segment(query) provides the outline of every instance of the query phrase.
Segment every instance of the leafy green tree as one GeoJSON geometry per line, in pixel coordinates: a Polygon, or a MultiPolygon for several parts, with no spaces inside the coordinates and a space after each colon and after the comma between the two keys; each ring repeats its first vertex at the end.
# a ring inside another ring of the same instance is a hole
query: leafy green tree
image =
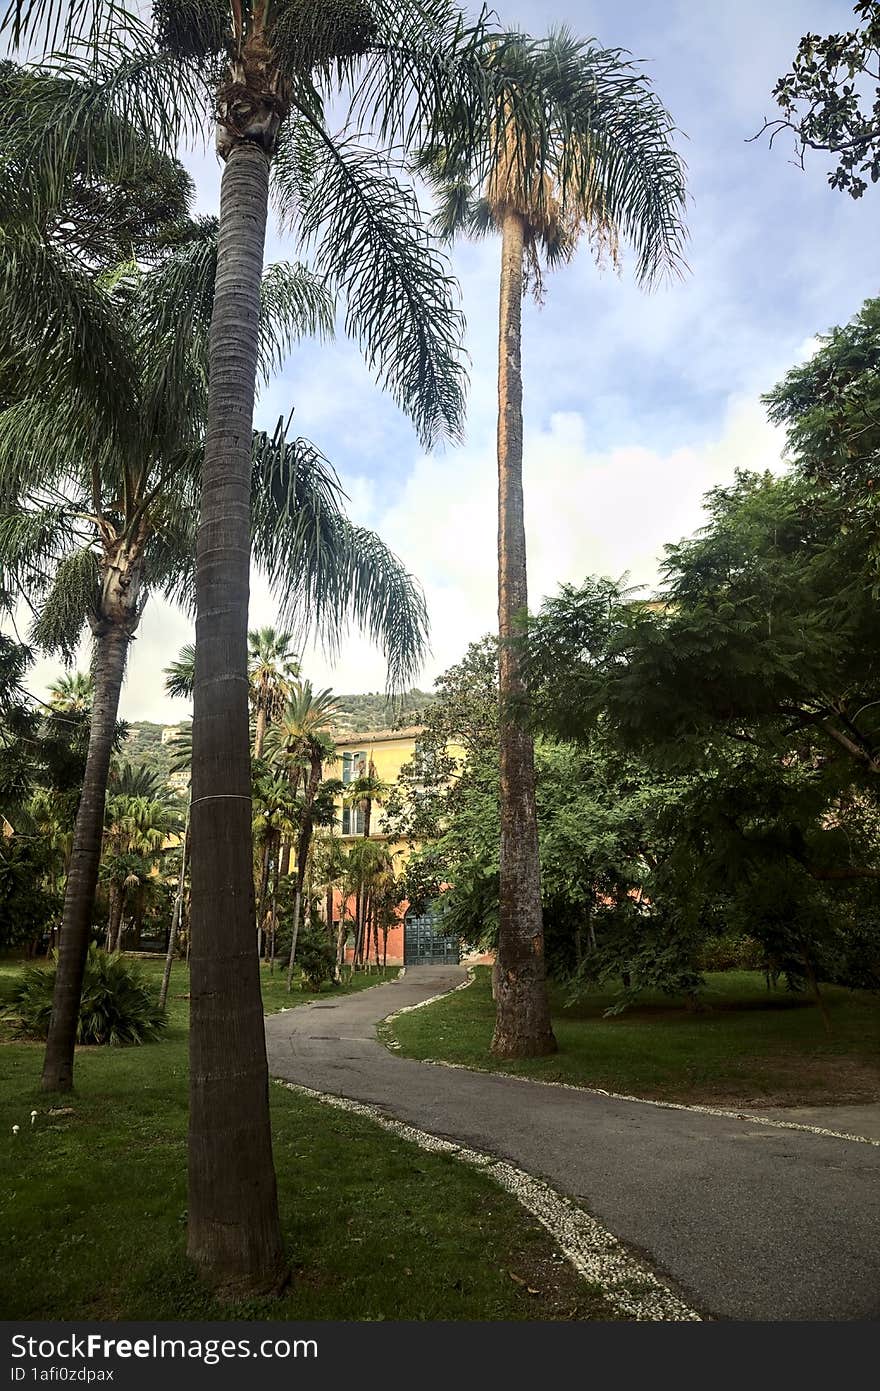
{"type": "Polygon", "coordinates": [[[822,36],[810,32],[801,39],[791,70],[778,79],[772,93],[783,115],[764,124],[759,135],[769,132],[770,146],[783,131],[793,135],[796,157],[803,168],[807,151],[821,151],[837,156],[837,164],[828,174],[829,185],[858,199],[880,178],[880,4],[875,0],[858,0],[852,12],[860,22],[856,29],[822,36]]]}
{"type": "Polygon", "coordinates": [[[537,720],[551,733],[587,746],[601,729],[657,770],[685,780],[657,826],[657,843],[669,849],[648,882],[638,916],[661,927],[661,938],[685,964],[696,961],[700,941],[723,928],[718,915],[760,940],[767,955],[796,982],[870,977],[872,948],[867,938],[860,966],[850,949],[876,910],[877,865],[878,613],[864,528],[843,524],[845,505],[839,494],[795,473],[785,478],[740,474],[733,486],[709,494],[710,525],[697,537],[667,549],[665,602],[648,605],[624,596],[609,581],[566,589],[544,605],[529,634],[537,720]]]}

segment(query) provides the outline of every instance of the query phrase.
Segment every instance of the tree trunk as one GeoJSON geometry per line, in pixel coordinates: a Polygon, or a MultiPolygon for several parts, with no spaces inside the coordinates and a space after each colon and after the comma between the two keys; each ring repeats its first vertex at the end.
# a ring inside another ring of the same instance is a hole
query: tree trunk
{"type": "Polygon", "coordinates": [[[174,955],[177,941],[184,897],[185,877],[189,846],[189,812],[188,812],[184,830],[181,867],[177,894],[175,900],[163,974],[159,997],[159,1007],[165,1010],[174,955]]]}
{"type": "Polygon", "coordinates": [[[41,1082],[43,1091],[65,1092],[72,1089],[75,1045],[80,1003],[103,838],[106,790],[129,639],[129,633],[116,625],[96,634],[93,701],[90,721],[89,742],[82,792],[77,812],[66,887],[51,1016],[41,1082]]]}
{"type": "Polygon", "coordinates": [[[320,783],[323,765],[320,755],[313,751],[311,757],[309,773],[304,792],[304,804],[297,848],[296,882],[291,943],[287,977],[287,992],[291,990],[292,977],[298,934],[304,885],[313,831],[313,807],[320,783]]]}
{"type": "Polygon", "coordinates": [[[116,947],[120,931],[123,908],[124,891],[118,883],[111,883],[109,889],[110,902],[106,946],[107,952],[112,952],[116,947]]]}
{"type": "Polygon", "coordinates": [[[533,745],[512,703],[526,694],[520,659],[510,640],[518,633],[517,620],[527,612],[527,584],[522,472],[521,308],[523,289],[524,218],[508,209],[503,216],[499,328],[498,412],[498,580],[500,740],[500,896],[496,1020],[491,1050],[498,1057],[540,1056],[557,1050],[551,1025],[546,987],[533,745]]]}
{"type": "Polygon", "coordinates": [[[117,953],[122,952],[126,926],[125,915],[127,895],[127,888],[123,885],[120,890],[118,922],[116,935],[114,941],[113,950],[117,953]]]}
{"type": "Polygon", "coordinates": [[[336,945],[336,977],[338,981],[342,981],[342,966],[344,965],[345,949],[345,941],[347,933],[346,926],[345,903],[343,900],[340,910],[340,918],[337,930],[336,945]]]}
{"type": "Polygon", "coordinates": [[[210,339],[209,399],[196,562],[196,648],[192,762],[191,989],[188,1254],[207,1278],[230,1298],[277,1290],[286,1279],[271,1142],[267,1064],[259,968],[253,939],[255,915],[252,849],[247,640],[251,518],[252,429],[257,359],[260,290],[268,199],[269,156],[251,139],[232,143],[222,178],[218,255],[210,339]]]}
{"type": "Polygon", "coordinates": [[[263,925],[266,915],[266,903],[268,891],[274,832],[269,829],[263,850],[260,888],[256,908],[256,921],[257,955],[259,960],[262,955],[262,945],[263,925]]]}
{"type": "Polygon", "coordinates": [[[265,706],[261,698],[257,705],[255,726],[254,749],[254,758],[259,759],[262,755],[267,723],[265,706]]]}
{"type": "Polygon", "coordinates": [[[276,950],[277,916],[277,903],[280,872],[280,860],[276,858],[272,892],[271,897],[270,920],[269,929],[270,973],[274,974],[276,950]]]}

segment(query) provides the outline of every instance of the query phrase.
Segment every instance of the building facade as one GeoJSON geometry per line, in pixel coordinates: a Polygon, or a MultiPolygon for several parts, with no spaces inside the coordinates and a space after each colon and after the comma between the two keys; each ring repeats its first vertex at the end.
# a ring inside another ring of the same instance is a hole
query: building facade
{"type": "MultiPolygon", "coordinates": [[[[336,759],[325,767],[325,777],[339,779],[345,788],[363,776],[373,775],[378,782],[391,786],[396,783],[403,767],[417,757],[421,727],[335,735],[336,759]]],[[[397,922],[387,931],[387,965],[444,964],[459,960],[458,944],[437,932],[431,913],[411,914],[405,901],[397,911],[397,922]]],[[[383,842],[393,858],[395,872],[399,874],[409,853],[409,845],[389,836],[385,828],[385,813],[380,798],[372,802],[369,832],[370,839],[383,842]]],[[[344,792],[338,799],[336,829],[346,847],[352,846],[365,831],[364,811],[359,807],[346,805],[344,792]]],[[[334,920],[338,923],[342,911],[352,920],[356,914],[353,899],[343,903],[341,893],[334,894],[334,920]]],[[[348,961],[352,959],[354,943],[351,932],[345,954],[348,961]]]]}

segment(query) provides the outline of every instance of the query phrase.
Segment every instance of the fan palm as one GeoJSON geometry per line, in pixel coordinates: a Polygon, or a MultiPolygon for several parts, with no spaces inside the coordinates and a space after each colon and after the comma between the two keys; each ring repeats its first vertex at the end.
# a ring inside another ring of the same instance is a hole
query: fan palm
{"type": "Polygon", "coordinates": [[[278,631],[269,625],[248,632],[248,670],[252,706],[255,718],[254,757],[261,758],[267,723],[280,719],[290,696],[292,681],[299,676],[299,661],[292,653],[293,636],[290,632],[278,631]]]}
{"type": "Polygon", "coordinates": [[[523,448],[521,345],[521,306],[526,286],[542,296],[543,270],[571,259],[582,236],[615,260],[621,238],[634,244],[638,279],[649,287],[661,274],[680,270],[685,192],[683,167],[671,143],[673,123],[645,80],[618,51],[602,50],[560,31],[540,43],[513,39],[503,52],[507,66],[518,60],[556,94],[556,116],[544,133],[546,144],[538,150],[533,127],[514,112],[499,131],[488,176],[477,182],[476,171],[439,143],[424,149],[421,162],[439,194],[434,228],[442,235],[499,233],[501,241],[498,377],[498,575],[501,829],[498,964],[493,1054],[504,1057],[544,1055],[555,1050],[546,988],[533,744],[521,715],[526,689],[521,644],[528,599],[522,472],[523,448]]]}
{"type": "Polygon", "coordinates": [[[49,685],[49,699],[53,708],[63,713],[83,713],[90,710],[94,693],[92,677],[86,673],[76,671],[63,674],[49,685]]]}
{"type": "Polygon", "coordinates": [[[105,869],[108,886],[109,910],[106,950],[121,950],[126,899],[131,890],[139,887],[157,862],[169,833],[179,830],[178,819],[173,810],[160,801],[153,800],[148,796],[124,792],[115,792],[107,800],[105,816],[105,869]]]}

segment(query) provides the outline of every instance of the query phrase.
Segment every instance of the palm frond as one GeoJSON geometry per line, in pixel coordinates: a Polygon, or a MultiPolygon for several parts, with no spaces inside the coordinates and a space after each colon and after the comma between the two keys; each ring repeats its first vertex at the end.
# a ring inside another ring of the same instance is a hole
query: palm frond
{"type": "Polygon", "coordinates": [[[82,512],[93,512],[97,501],[90,493],[90,478],[93,467],[101,474],[104,490],[109,486],[109,465],[120,443],[113,435],[113,421],[98,415],[76,394],[55,396],[54,392],[44,397],[30,397],[0,411],[0,497],[10,500],[40,489],[51,480],[64,483],[71,510],[78,508],[82,512]]]}
{"type": "Polygon", "coordinates": [[[163,669],[165,691],[171,698],[192,698],[195,678],[195,644],[185,644],[180,650],[178,657],[163,669]]]}
{"type": "Polygon", "coordinates": [[[49,46],[78,37],[97,36],[112,19],[119,7],[118,0],[6,0],[0,30],[9,30],[13,46],[30,40],[42,46],[49,46]]]}
{"type": "Polygon", "coordinates": [[[684,268],[683,249],[686,233],[684,211],[686,202],[685,165],[674,145],[675,125],[645,76],[622,50],[601,49],[591,40],[577,40],[566,30],[561,28],[530,48],[529,58],[537,85],[545,96],[552,156],[550,170],[565,206],[581,215],[600,217],[631,244],[636,254],[636,275],[641,284],[650,285],[666,274],[680,274],[684,268]]]}
{"type": "Polygon", "coordinates": [[[282,620],[289,623],[299,639],[313,632],[330,652],[336,651],[346,626],[352,621],[379,646],[387,659],[389,690],[403,690],[422,666],[427,647],[427,614],[421,589],[375,533],[353,525],[341,509],[341,491],[330,465],[307,440],[285,441],[280,433],[274,438],[259,436],[255,453],[253,496],[255,561],[265,572],[277,596],[282,620]]]}
{"type": "Polygon", "coordinates": [[[0,333],[13,352],[20,376],[24,376],[29,393],[62,396],[79,402],[83,410],[97,413],[108,429],[118,430],[125,417],[123,406],[135,398],[130,345],[100,285],[30,230],[5,228],[0,223],[0,333]]]}
{"type": "Polygon", "coordinates": [[[277,261],[267,267],[262,277],[259,352],[260,370],[266,380],[280,367],[292,344],[300,338],[310,336],[325,338],[332,336],[334,324],[335,306],[333,294],[328,284],[317,276],[305,265],[277,261]]]}
{"type": "Polygon", "coordinates": [[[295,226],[303,245],[313,247],[317,269],[342,290],[346,301],[346,331],[360,342],[369,366],[413,421],[421,439],[428,445],[440,437],[461,438],[464,413],[463,318],[457,306],[457,284],[431,241],[413,191],[397,180],[380,152],[360,145],[352,135],[333,139],[317,121],[312,125],[310,142],[301,131],[280,150],[275,169],[276,196],[283,219],[295,226]],[[308,147],[309,157],[305,175],[301,161],[308,147]]]}
{"type": "MultiPolygon", "coordinates": [[[[46,53],[38,70],[61,88],[51,99],[60,126],[54,148],[57,160],[68,161],[68,142],[79,139],[74,133],[77,123],[87,122],[95,148],[102,151],[103,161],[111,148],[117,160],[133,166],[151,147],[171,151],[185,141],[198,142],[203,138],[205,117],[213,109],[211,73],[199,60],[183,57],[157,45],[151,25],[143,21],[135,11],[113,3],[111,12],[108,1],[108,22],[96,43],[87,37],[70,36],[63,48],[46,53]],[[101,131],[108,144],[101,146],[101,131]]],[[[46,113],[37,106],[34,110],[34,127],[27,119],[15,138],[19,144],[46,126],[46,113]]]]}
{"type": "Polygon", "coordinates": [[[71,126],[58,122],[57,111],[66,109],[75,95],[70,78],[8,63],[0,65],[0,121],[5,133],[0,157],[3,221],[7,227],[15,223],[35,227],[85,268],[96,267],[150,252],[150,241],[161,240],[168,226],[184,216],[193,194],[192,181],[181,164],[158,148],[144,133],[123,129],[118,114],[81,102],[77,121],[71,126]]]}

